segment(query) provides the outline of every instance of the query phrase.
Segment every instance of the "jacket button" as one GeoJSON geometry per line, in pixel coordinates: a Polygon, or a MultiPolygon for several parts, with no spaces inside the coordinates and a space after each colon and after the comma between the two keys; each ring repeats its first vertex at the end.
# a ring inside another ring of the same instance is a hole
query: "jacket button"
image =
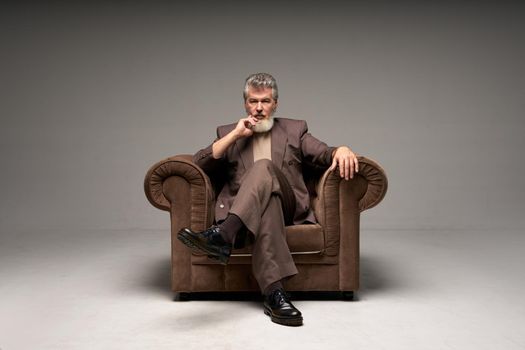
{"type": "Polygon", "coordinates": [[[293,160],[290,160],[288,163],[288,165],[293,165],[293,160]]]}
{"type": "Polygon", "coordinates": [[[224,204],[220,204],[219,206],[221,209],[224,208],[224,204]]]}

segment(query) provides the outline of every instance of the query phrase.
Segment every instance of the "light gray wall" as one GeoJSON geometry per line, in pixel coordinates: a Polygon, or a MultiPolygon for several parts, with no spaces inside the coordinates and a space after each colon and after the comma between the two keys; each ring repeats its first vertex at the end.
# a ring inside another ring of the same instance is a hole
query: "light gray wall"
{"type": "Polygon", "coordinates": [[[392,3],[368,1],[317,4],[313,2],[212,4],[197,1],[189,5],[138,3],[74,5],[42,4],[5,7],[0,15],[1,56],[0,103],[1,129],[0,216],[2,233],[17,229],[61,228],[168,229],[169,215],[150,206],[142,191],[143,176],[151,164],[170,155],[193,152],[213,140],[216,125],[235,121],[243,115],[241,91],[244,78],[251,72],[266,71],[275,75],[280,86],[280,115],[307,119],[312,133],[332,145],[346,144],[383,165],[389,175],[390,189],[383,203],[362,217],[362,227],[391,229],[524,227],[523,183],[524,115],[525,8],[512,2],[392,3]]]}

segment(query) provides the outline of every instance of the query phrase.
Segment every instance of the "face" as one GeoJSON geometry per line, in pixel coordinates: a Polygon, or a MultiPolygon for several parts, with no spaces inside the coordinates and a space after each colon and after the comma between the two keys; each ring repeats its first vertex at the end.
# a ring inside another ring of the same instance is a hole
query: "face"
{"type": "Polygon", "coordinates": [[[267,120],[272,116],[275,111],[277,106],[277,102],[272,96],[272,88],[257,88],[249,87],[247,95],[245,102],[245,108],[247,114],[252,116],[260,121],[267,120]]]}

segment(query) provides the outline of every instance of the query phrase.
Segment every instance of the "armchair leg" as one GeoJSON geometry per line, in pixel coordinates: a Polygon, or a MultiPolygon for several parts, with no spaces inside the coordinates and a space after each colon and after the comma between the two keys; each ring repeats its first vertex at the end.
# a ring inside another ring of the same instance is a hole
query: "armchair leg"
{"type": "Polygon", "coordinates": [[[187,292],[176,292],[174,297],[174,301],[190,301],[191,299],[191,293],[187,292]]]}
{"type": "Polygon", "coordinates": [[[342,291],[341,294],[342,299],[345,301],[353,301],[354,299],[354,292],[352,291],[342,291]]]}

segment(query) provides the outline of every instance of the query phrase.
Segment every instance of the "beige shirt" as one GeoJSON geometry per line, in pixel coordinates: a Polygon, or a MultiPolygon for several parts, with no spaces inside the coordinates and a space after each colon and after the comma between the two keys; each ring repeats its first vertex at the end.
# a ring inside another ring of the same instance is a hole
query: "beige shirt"
{"type": "Polygon", "coordinates": [[[254,162],[261,159],[267,159],[271,160],[271,132],[266,132],[264,133],[254,133],[253,138],[253,152],[254,162]]]}

